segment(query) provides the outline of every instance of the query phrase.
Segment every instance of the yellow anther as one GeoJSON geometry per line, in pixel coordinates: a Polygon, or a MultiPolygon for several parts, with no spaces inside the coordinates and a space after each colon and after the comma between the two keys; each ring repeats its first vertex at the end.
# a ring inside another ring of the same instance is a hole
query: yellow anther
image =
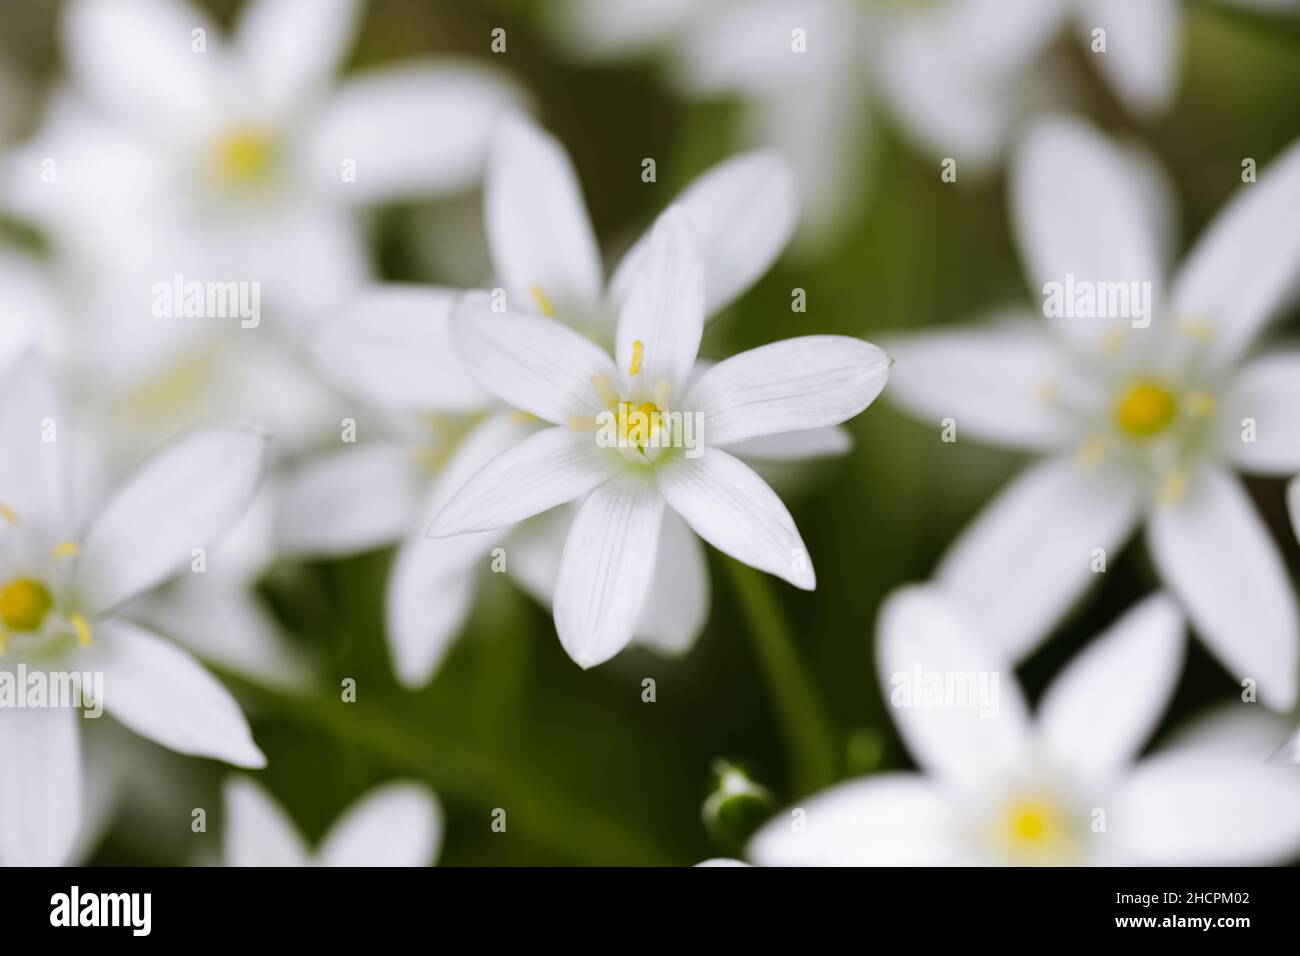
{"type": "Polygon", "coordinates": [[[274,144],[268,136],[254,129],[240,128],[228,133],[217,145],[217,167],[222,177],[231,183],[252,183],[266,179],[272,167],[274,159],[274,144]]]}
{"type": "Polygon", "coordinates": [[[1214,338],[1214,330],[1212,324],[1203,319],[1187,318],[1178,322],[1178,331],[1184,335],[1200,343],[1205,344],[1209,343],[1214,338]]]}
{"type": "Polygon", "coordinates": [[[509,416],[510,421],[519,424],[530,424],[539,421],[536,416],[528,412],[520,410],[513,410],[509,416]]]}
{"type": "Polygon", "coordinates": [[[602,375],[592,377],[592,384],[594,392],[601,403],[612,408],[620,403],[621,398],[608,376],[602,375]]]}
{"type": "Polygon", "coordinates": [[[1040,849],[1060,840],[1064,834],[1060,812],[1053,805],[1037,800],[1025,800],[1015,804],[1009,809],[1006,819],[1006,833],[1011,843],[1019,848],[1040,849]]]}
{"type": "Polygon", "coordinates": [[[85,617],[80,613],[74,613],[69,619],[74,629],[79,646],[86,647],[90,645],[92,639],[91,630],[85,617]]]}
{"type": "Polygon", "coordinates": [[[19,578],[0,587],[0,623],[5,630],[19,633],[39,631],[53,604],[53,597],[43,583],[31,578],[19,578]]]}
{"type": "Polygon", "coordinates": [[[1198,418],[1206,418],[1213,414],[1216,406],[1214,396],[1207,391],[1197,390],[1189,393],[1186,398],[1187,407],[1190,414],[1198,418]]]}
{"type": "Polygon", "coordinates": [[[644,349],[644,342],[638,339],[633,341],[633,353],[630,361],[629,374],[635,376],[640,373],[644,349]]]}
{"type": "Polygon", "coordinates": [[[671,384],[662,378],[656,381],[653,393],[654,403],[659,409],[664,410],[669,408],[669,401],[671,397],[671,384]]]}
{"type": "Polygon", "coordinates": [[[6,505],[0,504],[0,517],[11,525],[16,526],[19,524],[19,519],[13,509],[6,505]]]}
{"type": "Polygon", "coordinates": [[[1178,504],[1186,494],[1188,481],[1186,472],[1181,469],[1175,469],[1167,474],[1161,484],[1158,494],[1159,504],[1165,507],[1172,507],[1178,504]]]}
{"type": "Polygon", "coordinates": [[[8,651],[9,634],[4,629],[0,628],[0,656],[6,655],[8,651]]]}
{"type": "Polygon", "coordinates": [[[79,544],[75,541],[69,540],[58,543],[53,549],[53,556],[58,559],[75,557],[79,552],[79,544]]]}
{"type": "Polygon", "coordinates": [[[1120,355],[1128,339],[1129,330],[1128,326],[1119,325],[1110,327],[1105,333],[1102,342],[1102,350],[1107,357],[1114,358],[1120,355]]]}
{"type": "Polygon", "coordinates": [[[536,301],[540,310],[545,316],[554,317],[556,313],[553,304],[539,285],[533,285],[530,289],[530,293],[536,301]]]}
{"type": "Polygon", "coordinates": [[[598,431],[602,426],[601,420],[597,417],[572,416],[568,420],[568,424],[571,430],[582,432],[585,431],[598,431]]]}
{"type": "Polygon", "coordinates": [[[1081,445],[1079,451],[1079,462],[1086,469],[1090,470],[1095,468],[1105,456],[1106,448],[1105,439],[1101,436],[1091,436],[1081,445]]]}
{"type": "Polygon", "coordinates": [[[1153,380],[1141,380],[1134,383],[1115,406],[1114,419],[1118,428],[1130,437],[1141,438],[1150,438],[1165,430],[1177,418],[1178,402],[1173,392],[1162,384],[1153,380]]]}
{"type": "Polygon", "coordinates": [[[1037,392],[1039,400],[1045,405],[1055,407],[1060,402],[1061,384],[1057,379],[1052,378],[1048,378],[1041,381],[1038,386],[1037,392]]]}

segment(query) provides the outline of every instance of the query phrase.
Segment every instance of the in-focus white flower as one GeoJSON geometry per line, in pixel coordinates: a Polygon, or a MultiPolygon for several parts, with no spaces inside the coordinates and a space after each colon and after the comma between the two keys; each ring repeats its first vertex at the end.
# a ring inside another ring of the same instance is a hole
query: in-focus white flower
{"type": "MultiPolygon", "coordinates": [[[[414,686],[427,682],[461,627],[494,546],[505,548],[507,569],[535,597],[549,605],[571,516],[565,508],[537,517],[514,529],[452,539],[428,540],[423,532],[450,495],[476,470],[538,429],[538,422],[503,410],[460,364],[448,324],[456,293],[449,290],[400,286],[376,288],[353,303],[318,339],[315,349],[323,374],[341,389],[376,409],[398,441],[359,443],[306,467],[288,489],[280,518],[282,542],[294,552],[344,553],[404,538],[388,588],[387,630],[398,675],[414,686]]],[[[615,318],[648,240],[636,242],[605,286],[597,242],[572,164],[559,143],[533,124],[513,117],[502,120],[493,140],[485,183],[489,243],[498,277],[511,310],[553,316],[609,348],[615,343],[615,318]]],[[[768,152],[754,152],[721,163],[690,184],[677,199],[695,227],[705,265],[707,310],[711,316],[727,306],[764,273],[788,241],[798,214],[797,190],[787,166],[768,152]]],[[[661,651],[679,653],[689,649],[707,617],[710,599],[704,556],[696,538],[676,515],[667,514],[653,589],[666,599],[647,609],[637,629],[638,639],[661,651]]],[[[752,460],[804,458],[843,452],[850,442],[843,429],[827,428],[753,439],[731,449],[752,460]]]]}
{"type": "Polygon", "coordinates": [[[725,448],[754,438],[837,425],[866,409],[887,382],[889,359],[874,345],[845,336],[808,336],[756,348],[694,374],[706,306],[706,269],[688,212],[675,205],[661,216],[636,261],[619,313],[614,357],[589,339],[551,318],[497,309],[489,294],[468,295],[453,311],[452,330],[461,357],[480,383],[508,404],[549,424],[481,468],[450,496],[428,531],[434,537],[489,533],[581,498],[558,567],[552,607],[563,648],[582,667],[594,666],[617,654],[632,639],[646,604],[670,599],[652,589],[666,508],[677,514],[704,540],[745,563],[809,590],[816,586],[811,561],[789,513],[768,484],[725,448]]]}
{"type": "Polygon", "coordinates": [[[746,139],[779,149],[795,164],[806,199],[801,238],[814,243],[831,237],[851,219],[862,189],[865,151],[877,102],[928,155],[958,158],[962,174],[987,168],[997,161],[1022,104],[1024,85],[1013,82],[1061,21],[1063,10],[1055,0],[938,0],[924,4],[838,0],[568,0],[555,6],[552,34],[560,45],[585,58],[602,60],[660,52],[670,81],[689,96],[735,96],[747,104],[746,139]]]}
{"type": "MultiPolygon", "coordinates": [[[[133,621],[121,611],[126,602],[162,582],[191,561],[193,549],[214,546],[236,522],[255,494],[265,469],[265,434],[244,425],[214,425],[184,435],[147,462],[86,522],[73,509],[71,478],[71,423],[63,416],[58,396],[41,363],[30,356],[19,363],[0,401],[0,622],[0,668],[15,676],[24,673],[102,673],[102,690],[82,688],[128,729],[181,753],[217,758],[240,766],[259,767],[265,762],[234,699],[189,655],[133,621]]],[[[69,707],[17,707],[0,710],[0,862],[57,865],[67,856],[81,824],[80,709],[69,707]]]]}
{"type": "Polygon", "coordinates": [[[420,867],[434,864],[441,848],[443,827],[442,811],[434,794],[425,786],[414,783],[390,783],[369,791],[334,823],[313,853],[287,814],[256,782],[243,776],[228,779],[224,788],[225,817],[223,831],[224,865],[240,867],[420,867]]]}
{"type": "Polygon", "coordinates": [[[1053,119],[1036,126],[1019,152],[1012,179],[1012,209],[1026,270],[1052,318],[1023,314],[983,327],[914,335],[885,344],[897,361],[890,395],[907,409],[937,423],[952,417],[959,435],[1045,455],[987,507],[945,555],[936,578],[1010,655],[1019,659],[1042,639],[1143,521],[1148,546],[1161,577],[1184,604],[1199,635],[1234,676],[1256,680],[1262,701],[1281,710],[1294,705],[1300,653],[1300,617],[1281,556],[1233,470],[1286,476],[1300,469],[1300,353],[1247,354],[1267,323],[1294,296],[1300,269],[1300,146],[1293,146],[1225,208],[1168,283],[1148,172],[1082,122],[1053,119]],[[1068,309],[1048,308],[1053,293],[1072,287],[1068,309]],[[1113,305],[1084,308],[1088,294],[1113,305]]]}
{"type": "Polygon", "coordinates": [[[836,786],[799,804],[801,815],[780,814],[753,837],[747,856],[765,865],[933,865],[956,864],[1065,865],[1242,865],[1283,863],[1300,853],[1300,778],[1294,770],[1265,763],[1276,736],[1273,718],[1247,705],[1209,717],[1171,743],[1140,759],[1139,754],[1163,714],[1180,672],[1184,624],[1174,602],[1160,594],[1143,601],[1077,656],[1050,685],[1031,719],[1011,664],[936,591],[909,587],[891,597],[882,609],[878,633],[878,669],[886,698],[894,701],[895,721],[921,772],[885,773],[836,786]],[[972,694],[919,693],[915,674],[929,686],[970,686],[988,677],[996,705],[989,709],[972,694]],[[917,693],[899,695],[908,679],[917,693]]]}

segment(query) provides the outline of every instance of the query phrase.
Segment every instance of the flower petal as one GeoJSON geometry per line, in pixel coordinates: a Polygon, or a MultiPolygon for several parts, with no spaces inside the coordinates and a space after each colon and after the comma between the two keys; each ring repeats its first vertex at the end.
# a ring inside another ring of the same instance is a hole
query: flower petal
{"type": "Polygon", "coordinates": [[[307,149],[314,184],[342,202],[364,204],[457,192],[471,186],[483,172],[493,123],[503,114],[518,108],[521,96],[515,86],[498,71],[469,61],[442,60],[376,68],[357,74],[344,83],[326,105],[317,126],[310,131],[307,149]],[[356,176],[343,175],[352,168],[356,176]]]}
{"type": "Polygon", "coordinates": [[[1164,579],[1186,607],[1195,629],[1234,677],[1256,679],[1261,701],[1278,710],[1291,710],[1296,700],[1297,670],[1300,666],[1300,617],[1282,559],[1243,487],[1235,478],[1220,470],[1207,470],[1193,477],[1187,496],[1175,506],[1156,511],[1148,522],[1148,540],[1154,560],[1164,579]]]}
{"type": "Polygon", "coordinates": [[[448,500],[429,528],[431,538],[504,527],[577,498],[613,477],[618,471],[617,455],[598,447],[591,433],[574,431],[564,427],[553,427],[531,435],[481,468],[448,500]]]}
{"type": "Polygon", "coordinates": [[[490,417],[464,438],[430,490],[419,519],[410,528],[391,571],[386,595],[385,612],[389,650],[399,680],[407,687],[421,687],[429,681],[459,633],[477,589],[479,562],[486,566],[493,546],[504,538],[506,530],[430,539],[423,533],[443,505],[479,469],[519,443],[531,429],[503,414],[490,417]]]}
{"type": "Polygon", "coordinates": [[[1051,684],[1038,708],[1037,724],[1046,754],[1081,780],[1101,782],[1125,770],[1154,731],[1171,698],[1181,670],[1185,624],[1176,604],[1165,594],[1156,593],[1125,614],[1115,625],[1085,648],[1051,684]],[[1117,693],[1117,687],[1141,688],[1141,692],[1117,693]]]}
{"type": "Polygon", "coordinates": [[[663,518],[650,593],[654,599],[645,602],[635,634],[635,642],[667,655],[683,655],[693,647],[708,618],[711,599],[711,582],[706,558],[699,539],[678,514],[668,509],[663,518]]]}
{"type": "Polygon", "coordinates": [[[27,352],[15,365],[0,397],[0,500],[18,521],[49,529],[49,533],[61,536],[71,532],[72,506],[71,446],[73,439],[72,422],[65,416],[62,403],[46,366],[33,352],[27,352]]]}
{"type": "Polygon", "coordinates": [[[234,527],[254,499],[265,472],[267,435],[251,426],[224,423],[191,431],[161,450],[130,477],[104,506],[86,534],[77,571],[77,591],[85,609],[94,616],[105,613],[124,601],[151,588],[191,561],[193,548],[212,549],[234,527]]]}
{"type": "Polygon", "coordinates": [[[791,516],[778,496],[747,464],[717,448],[708,448],[698,459],[680,458],[657,468],[656,481],[667,502],[703,540],[747,565],[777,576],[803,590],[813,590],[816,584],[811,560],[791,516]]]}
{"type": "Polygon", "coordinates": [[[936,572],[936,579],[979,625],[984,633],[1015,660],[1021,658],[1037,645],[1093,580],[1094,550],[1100,548],[1108,554],[1123,545],[1138,520],[1139,495],[1129,484],[1085,471],[1072,457],[1060,457],[1035,464],[1004,489],[971,523],[947,552],[936,572]]]}
{"type": "Polygon", "coordinates": [[[755,348],[720,362],[703,373],[683,400],[683,407],[705,414],[705,440],[709,446],[725,445],[760,436],[836,425],[860,413],[877,397],[889,377],[890,359],[880,348],[857,338],[823,335],[794,338],[755,348]]]}
{"type": "Polygon", "coordinates": [[[62,25],[63,57],[80,91],[114,116],[119,123],[134,126],[150,137],[165,141],[196,135],[211,127],[220,101],[219,74],[214,64],[220,56],[220,32],[207,16],[186,0],[74,0],[66,9],[62,25]],[[204,31],[206,53],[195,53],[192,47],[194,30],[204,31]]]}
{"type": "Polygon", "coordinates": [[[673,34],[683,26],[700,5],[700,0],[659,0],[650,4],[640,0],[563,0],[540,11],[549,17],[549,34],[571,54],[597,60],[620,59],[641,53],[647,53],[670,40],[673,34]]]}
{"type": "MultiPolygon", "coordinates": [[[[1162,269],[1160,227],[1151,214],[1151,203],[1144,198],[1146,179],[1127,155],[1084,121],[1056,117],[1037,122],[1017,151],[1012,172],[1012,207],[1019,246],[1036,297],[1047,294],[1047,283],[1066,283],[1072,274],[1076,283],[1151,282],[1153,307],[1161,302],[1162,269]]],[[[1116,324],[1129,325],[1133,316],[1112,319],[1059,317],[1050,319],[1058,331],[1079,348],[1096,351],[1116,324]]]]}
{"type": "Polygon", "coordinates": [[[995,444],[1037,450],[1059,448],[1072,437],[1071,424],[1050,399],[1067,370],[1066,357],[1040,325],[1023,318],[980,327],[924,332],[886,341],[883,346],[894,360],[886,399],[936,426],[949,417],[957,424],[958,433],[995,444]]]}
{"type": "Polygon", "coordinates": [[[22,708],[6,708],[0,715],[0,866],[61,866],[67,861],[79,831],[82,813],[82,760],[79,745],[81,713],[77,708],[22,708]]]}
{"type": "MultiPolygon", "coordinates": [[[[684,210],[694,229],[705,268],[705,316],[712,316],[735,300],[767,271],[791,239],[799,215],[799,187],[790,165],[773,150],[754,150],[713,166],[689,185],[673,202],[684,210]]],[[[641,260],[649,252],[650,236],[644,236],[624,255],[610,282],[610,296],[617,302],[623,302],[641,260]]]]}
{"type": "Polygon", "coordinates": [[[403,537],[416,513],[421,490],[421,476],[408,448],[397,442],[379,442],[351,445],[306,462],[286,481],[276,521],[276,536],[283,548],[299,555],[347,555],[379,547],[403,537]]]}
{"type": "Polygon", "coordinates": [[[679,389],[685,384],[698,354],[704,319],[704,273],[693,227],[681,207],[672,206],[660,217],[652,230],[648,248],[631,280],[627,295],[621,307],[617,335],[617,363],[628,379],[645,383],[647,393],[661,380],[679,389]]]}
{"type": "Polygon", "coordinates": [[[592,383],[598,378],[619,381],[613,361],[602,349],[574,330],[554,320],[538,316],[494,311],[486,295],[471,294],[465,297],[452,313],[453,335],[463,361],[481,385],[511,405],[555,424],[568,424],[574,417],[593,417],[601,408],[592,383]]]}
{"type": "Polygon", "coordinates": [[[233,777],[224,784],[223,793],[225,819],[223,825],[223,849],[226,865],[234,867],[303,867],[309,865],[310,853],[298,831],[284,811],[258,784],[245,777],[233,777]]]}
{"type": "Polygon", "coordinates": [[[337,821],[323,839],[318,855],[319,865],[331,867],[416,867],[429,865],[435,860],[442,841],[442,815],[439,803],[426,786],[413,783],[393,783],[371,791],[337,821]]]}
{"type": "Polygon", "coordinates": [[[1239,185],[1237,194],[1216,217],[1185,259],[1173,285],[1172,314],[1210,323],[1215,332],[1213,358],[1225,364],[1244,353],[1267,322],[1291,304],[1300,286],[1300,220],[1290,212],[1300,206],[1300,142],[1294,143],[1259,174],[1257,183],[1239,185]]]}
{"type": "Polygon", "coordinates": [[[312,344],[312,355],[322,374],[339,390],[381,408],[410,412],[478,410],[488,404],[491,399],[466,370],[454,348],[450,324],[451,312],[459,293],[448,289],[410,285],[381,284],[368,287],[336,313],[338,318],[322,329],[312,344]]]}
{"type": "Polygon", "coordinates": [[[1287,498],[1293,527],[1296,533],[1297,539],[1300,539],[1300,477],[1298,477],[1288,486],[1287,498]]]}
{"type": "Polygon", "coordinates": [[[558,141],[531,121],[520,116],[502,117],[493,133],[485,182],[485,216],[493,263],[508,292],[510,308],[515,311],[543,311],[573,326],[585,325],[600,295],[603,276],[599,250],[572,162],[558,141]]]}
{"type": "Polygon", "coordinates": [[[1238,374],[1225,401],[1228,411],[1224,416],[1224,451],[1241,469],[1254,473],[1286,476],[1300,472],[1300,352],[1293,351],[1263,356],[1248,363],[1238,374]],[[1253,441],[1242,441],[1246,418],[1254,422],[1253,441]]]}
{"type": "Polygon", "coordinates": [[[955,816],[939,788],[919,774],[891,773],[839,784],[800,803],[801,817],[780,813],[756,833],[748,845],[746,856],[760,866],[931,866],[955,863],[961,855],[955,816]]]}
{"type": "Polygon", "coordinates": [[[651,586],[665,501],[651,480],[643,476],[629,475],[607,482],[594,490],[578,508],[561,557],[554,601],[554,617],[559,638],[568,655],[584,669],[605,662],[623,649],[632,638],[651,586]]]}
{"type": "Polygon", "coordinates": [[[243,70],[250,74],[260,101],[258,106],[282,116],[288,109],[306,105],[312,94],[319,92],[342,62],[354,37],[361,12],[359,0],[251,0],[243,9],[235,28],[235,39],[243,70]]]}
{"type": "Polygon", "coordinates": [[[1281,726],[1259,711],[1243,713],[1236,707],[1232,715],[1218,714],[1206,719],[1197,733],[1181,744],[1152,754],[1131,773],[1108,811],[1112,826],[1108,839],[1116,840],[1132,864],[1172,866],[1240,866],[1284,864],[1300,853],[1300,782],[1293,768],[1272,765],[1266,762],[1281,726]]]}
{"type": "Polygon", "coordinates": [[[1092,30],[1099,28],[1106,30],[1106,48],[1104,53],[1088,57],[1093,61],[1127,108],[1138,116],[1149,117],[1165,112],[1173,98],[1178,80],[1182,25],[1181,11],[1176,0],[1147,0],[1139,4],[1126,0],[1080,0],[1079,25],[1084,44],[1092,44],[1092,30]]]}
{"type": "Polygon", "coordinates": [[[108,712],[131,730],[178,753],[215,758],[242,767],[261,768],[266,759],[254,743],[245,718],[232,695],[186,652],[151,632],[123,620],[108,619],[93,623],[93,644],[85,655],[88,670],[103,670],[102,704],[108,712]]]}
{"type": "Polygon", "coordinates": [[[1028,743],[1027,709],[1011,663],[994,650],[986,635],[961,618],[961,610],[935,588],[912,586],[897,591],[884,602],[877,624],[877,667],[886,698],[890,701],[895,723],[918,764],[948,782],[973,793],[988,781],[1022,763],[1028,743]],[[966,699],[931,701],[928,685],[937,680],[962,682],[966,699]]]}
{"type": "Polygon", "coordinates": [[[725,450],[743,460],[765,462],[778,462],[799,461],[843,455],[849,452],[853,446],[852,436],[844,427],[834,426],[760,436],[725,446],[725,450]]]}

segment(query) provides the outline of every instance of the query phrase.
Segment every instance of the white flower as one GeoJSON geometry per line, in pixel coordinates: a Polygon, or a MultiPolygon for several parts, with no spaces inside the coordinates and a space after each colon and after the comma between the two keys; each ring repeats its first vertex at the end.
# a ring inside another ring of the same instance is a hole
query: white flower
{"type": "MultiPolygon", "coordinates": [[[[1165,112],[1175,97],[1179,78],[1185,4],[1180,0],[1145,0],[1136,3],[1129,0],[1046,0],[1058,4],[1064,12],[1072,14],[1081,40],[1089,52],[1088,57],[1126,108],[1135,115],[1148,118],[1165,112]],[[1103,53],[1094,49],[1093,30],[1105,30],[1106,45],[1103,53]]],[[[1293,0],[1218,0],[1220,4],[1276,13],[1300,11],[1300,4],[1293,0]]]]}
{"type": "Polygon", "coordinates": [[[1049,119],[1029,134],[1012,173],[1013,212],[1025,266],[1035,289],[1072,280],[1079,289],[1122,283],[1150,283],[1150,310],[1143,320],[1022,316],[985,327],[921,334],[886,344],[898,362],[891,394],[903,406],[937,424],[951,416],[961,437],[985,440],[1046,455],[999,496],[947,552],[936,578],[1011,656],[1021,658],[1049,631],[1142,521],[1155,567],[1186,608],[1198,633],[1233,675],[1257,681],[1262,701],[1283,710],[1295,703],[1300,629],[1295,599],[1280,555],[1232,468],[1263,474],[1291,474],[1300,467],[1300,355],[1293,351],[1250,358],[1247,353],[1271,317],[1292,297],[1300,270],[1300,146],[1294,146],[1228,204],[1168,283],[1148,173],[1082,122],[1049,119]]]}
{"type": "MultiPolygon", "coordinates": [[[[724,448],[752,438],[836,425],[861,412],[884,387],[890,361],[875,345],[843,336],[809,336],[764,346],[723,361],[692,378],[702,332],[706,303],[706,272],[689,216],[675,205],[659,218],[632,274],[619,314],[614,358],[587,338],[550,318],[494,309],[490,295],[469,295],[455,309],[451,325],[460,354],[480,383],[512,406],[550,423],[483,467],[450,496],[429,528],[434,537],[489,533],[581,498],[559,565],[553,602],[557,632],[567,653],[584,668],[616,655],[632,639],[651,591],[666,506],[680,516],[701,538],[745,563],[809,590],[816,585],[810,560],[790,514],[766,482],[724,448]],[[601,441],[611,423],[617,431],[617,442],[601,441]],[[699,444],[689,445],[691,421],[699,444]]],[[[652,604],[669,596],[653,594],[652,604]]]]}
{"type": "Polygon", "coordinates": [[[200,9],[176,0],[73,0],[62,21],[61,40],[73,86],[56,100],[43,132],[10,163],[13,201],[65,241],[118,272],[131,263],[153,271],[150,284],[181,272],[196,279],[264,279],[267,297],[300,310],[326,305],[368,272],[354,211],[381,202],[464,189],[478,178],[491,122],[520,96],[491,69],[457,61],[417,61],[360,72],[335,85],[332,77],[347,54],[361,17],[360,0],[249,0],[228,38],[200,9]],[[54,180],[41,161],[48,156],[57,162],[54,180]]]}
{"type": "MultiPolygon", "coordinates": [[[[258,767],[265,762],[234,699],[190,656],[119,612],[127,601],[157,585],[190,562],[193,548],[214,546],[252,500],[264,471],[266,436],[250,427],[220,424],[189,433],[158,453],[118,490],[88,523],[79,521],[71,506],[71,426],[61,413],[59,399],[41,364],[30,356],[20,362],[0,400],[0,620],[0,667],[7,671],[102,673],[100,705],[128,728],[180,753],[213,757],[241,766],[258,767]]],[[[81,824],[80,710],[68,707],[19,708],[0,710],[0,863],[57,865],[67,856],[81,824]]]]}
{"type": "MultiPolygon", "coordinates": [[[[361,296],[317,339],[315,352],[324,375],[345,392],[380,410],[398,441],[358,444],[307,467],[291,485],[281,517],[281,539],[294,552],[344,553],[405,538],[388,587],[387,628],[398,675],[410,685],[426,683],[458,632],[494,546],[505,547],[508,570],[538,599],[549,605],[570,516],[564,508],[531,520],[517,529],[443,540],[425,539],[424,530],[452,492],[481,466],[534,432],[539,425],[502,411],[461,365],[447,323],[457,292],[390,285],[361,296]]],[[[485,183],[489,245],[508,301],[515,310],[552,314],[609,347],[615,343],[615,316],[647,240],[635,243],[606,288],[595,237],[572,164],[557,141],[529,122],[503,118],[492,143],[485,183]]],[[[724,308],[764,273],[786,244],[798,213],[797,191],[787,166],[767,152],[755,152],[730,159],[701,175],[677,198],[697,229],[706,266],[707,309],[711,315],[724,308]]],[[[685,524],[670,513],[665,519],[654,591],[671,597],[648,609],[637,630],[638,638],[665,652],[689,649],[708,615],[709,586],[702,549],[685,524]]],[[[732,450],[754,459],[802,458],[844,451],[850,441],[842,429],[813,429],[740,443],[732,450]]]]}
{"type": "Polygon", "coordinates": [[[392,783],[371,790],[334,823],[314,853],[309,850],[299,832],[280,806],[253,780],[237,776],[227,781],[224,790],[225,813],[223,843],[226,866],[242,867],[416,867],[430,865],[437,857],[442,841],[442,815],[439,803],[427,787],[413,783],[392,783]]]}
{"type": "Polygon", "coordinates": [[[665,66],[676,86],[692,96],[735,96],[747,103],[746,139],[780,149],[796,166],[807,203],[801,238],[814,243],[825,240],[851,220],[862,190],[866,150],[876,100],[926,152],[938,157],[958,156],[963,174],[995,164],[1021,106],[1022,92],[1013,81],[1061,21],[1062,9],[1055,0],[946,0],[925,4],[867,4],[851,0],[568,0],[555,7],[552,32],[559,43],[585,58],[609,59],[666,50],[665,66]]]}
{"type": "Polygon", "coordinates": [[[752,839],[747,854],[755,863],[771,865],[925,865],[962,864],[1241,865],[1282,863],[1300,853],[1300,780],[1293,769],[1266,765],[1274,721],[1248,705],[1207,719],[1176,742],[1138,759],[1172,695],[1181,664],[1183,622],[1174,603],[1160,594],[1145,600],[1085,649],[1052,683],[1031,719],[1011,666],[936,591],[909,587],[891,597],[882,609],[878,634],[878,669],[886,698],[895,700],[895,721],[921,772],[886,773],[838,785],[799,804],[801,818],[780,814],[752,839]],[[916,700],[897,696],[904,680],[917,673],[938,679],[999,676],[994,713],[970,705],[973,696],[916,700]]]}

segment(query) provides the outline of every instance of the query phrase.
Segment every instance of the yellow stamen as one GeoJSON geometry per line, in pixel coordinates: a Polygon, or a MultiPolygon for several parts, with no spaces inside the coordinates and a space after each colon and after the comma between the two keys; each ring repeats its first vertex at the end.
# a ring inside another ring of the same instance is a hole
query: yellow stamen
{"type": "Polygon", "coordinates": [[[79,645],[85,647],[90,646],[92,638],[91,630],[85,617],[80,613],[74,613],[69,619],[74,629],[79,645]]]}
{"type": "Polygon", "coordinates": [[[520,424],[529,424],[539,421],[536,416],[528,412],[520,410],[514,410],[509,414],[510,421],[520,424]]]}
{"type": "Polygon", "coordinates": [[[545,316],[554,317],[556,313],[553,304],[539,285],[533,285],[529,291],[538,304],[540,310],[545,316]]]}
{"type": "Polygon", "coordinates": [[[1195,418],[1207,418],[1213,414],[1216,406],[1214,396],[1208,392],[1201,390],[1196,390],[1188,394],[1186,399],[1188,410],[1195,418]]]}
{"type": "Polygon", "coordinates": [[[630,375],[635,376],[640,373],[644,349],[644,342],[638,339],[633,341],[633,352],[630,363],[629,370],[630,375]]]}
{"type": "Polygon", "coordinates": [[[601,423],[599,419],[595,417],[591,417],[573,416],[568,419],[568,424],[571,429],[575,431],[596,431],[600,429],[601,423]]]}
{"type": "Polygon", "coordinates": [[[58,543],[53,549],[53,556],[56,558],[69,558],[77,556],[79,552],[79,544],[75,541],[69,540],[58,543]]]}
{"type": "Polygon", "coordinates": [[[228,134],[217,145],[217,168],[222,177],[231,183],[251,183],[266,179],[272,167],[274,158],[274,144],[265,134],[253,129],[236,129],[228,134]]]}
{"type": "Polygon", "coordinates": [[[1183,334],[1202,344],[1208,344],[1214,338],[1214,330],[1212,325],[1204,319],[1192,318],[1182,319],[1178,324],[1178,331],[1183,334]]]}
{"type": "Polygon", "coordinates": [[[1162,384],[1153,380],[1141,380],[1134,383],[1115,406],[1114,415],[1115,422],[1119,429],[1131,437],[1140,438],[1150,438],[1165,430],[1176,418],[1178,410],[1177,398],[1172,391],[1162,384]]]}
{"type": "Polygon", "coordinates": [[[621,398],[608,376],[600,375],[592,377],[592,385],[598,399],[605,405],[613,407],[619,404],[621,398]]]}
{"type": "Polygon", "coordinates": [[[8,651],[9,633],[0,627],[0,656],[6,655],[8,651]]]}
{"type": "Polygon", "coordinates": [[[662,410],[668,409],[671,396],[671,384],[662,378],[656,381],[653,393],[654,403],[662,410]]]}
{"type": "Polygon", "coordinates": [[[1031,799],[1018,802],[1011,807],[1006,818],[1006,833],[1010,843],[1018,849],[1040,849],[1060,841],[1064,836],[1061,816],[1058,810],[1046,802],[1031,799]]]}
{"type": "Polygon", "coordinates": [[[1079,447],[1079,462],[1085,469],[1090,470],[1095,468],[1105,456],[1106,444],[1104,437],[1095,435],[1089,438],[1079,447]]]}
{"type": "Polygon", "coordinates": [[[1158,495],[1159,504],[1165,507],[1172,507],[1178,504],[1186,494],[1187,488],[1187,473],[1181,469],[1175,469],[1166,475],[1161,485],[1158,495]]]}
{"type": "Polygon", "coordinates": [[[1108,357],[1114,358],[1120,355],[1128,339],[1129,327],[1120,325],[1109,328],[1104,334],[1102,344],[1103,353],[1108,357]]]}
{"type": "Polygon", "coordinates": [[[0,622],[7,631],[23,633],[39,631],[53,604],[53,599],[48,589],[41,582],[31,578],[21,578],[9,582],[0,589],[0,622]]]}
{"type": "Polygon", "coordinates": [[[10,525],[17,526],[19,521],[17,516],[13,509],[6,505],[0,504],[0,517],[7,521],[10,525]]]}

